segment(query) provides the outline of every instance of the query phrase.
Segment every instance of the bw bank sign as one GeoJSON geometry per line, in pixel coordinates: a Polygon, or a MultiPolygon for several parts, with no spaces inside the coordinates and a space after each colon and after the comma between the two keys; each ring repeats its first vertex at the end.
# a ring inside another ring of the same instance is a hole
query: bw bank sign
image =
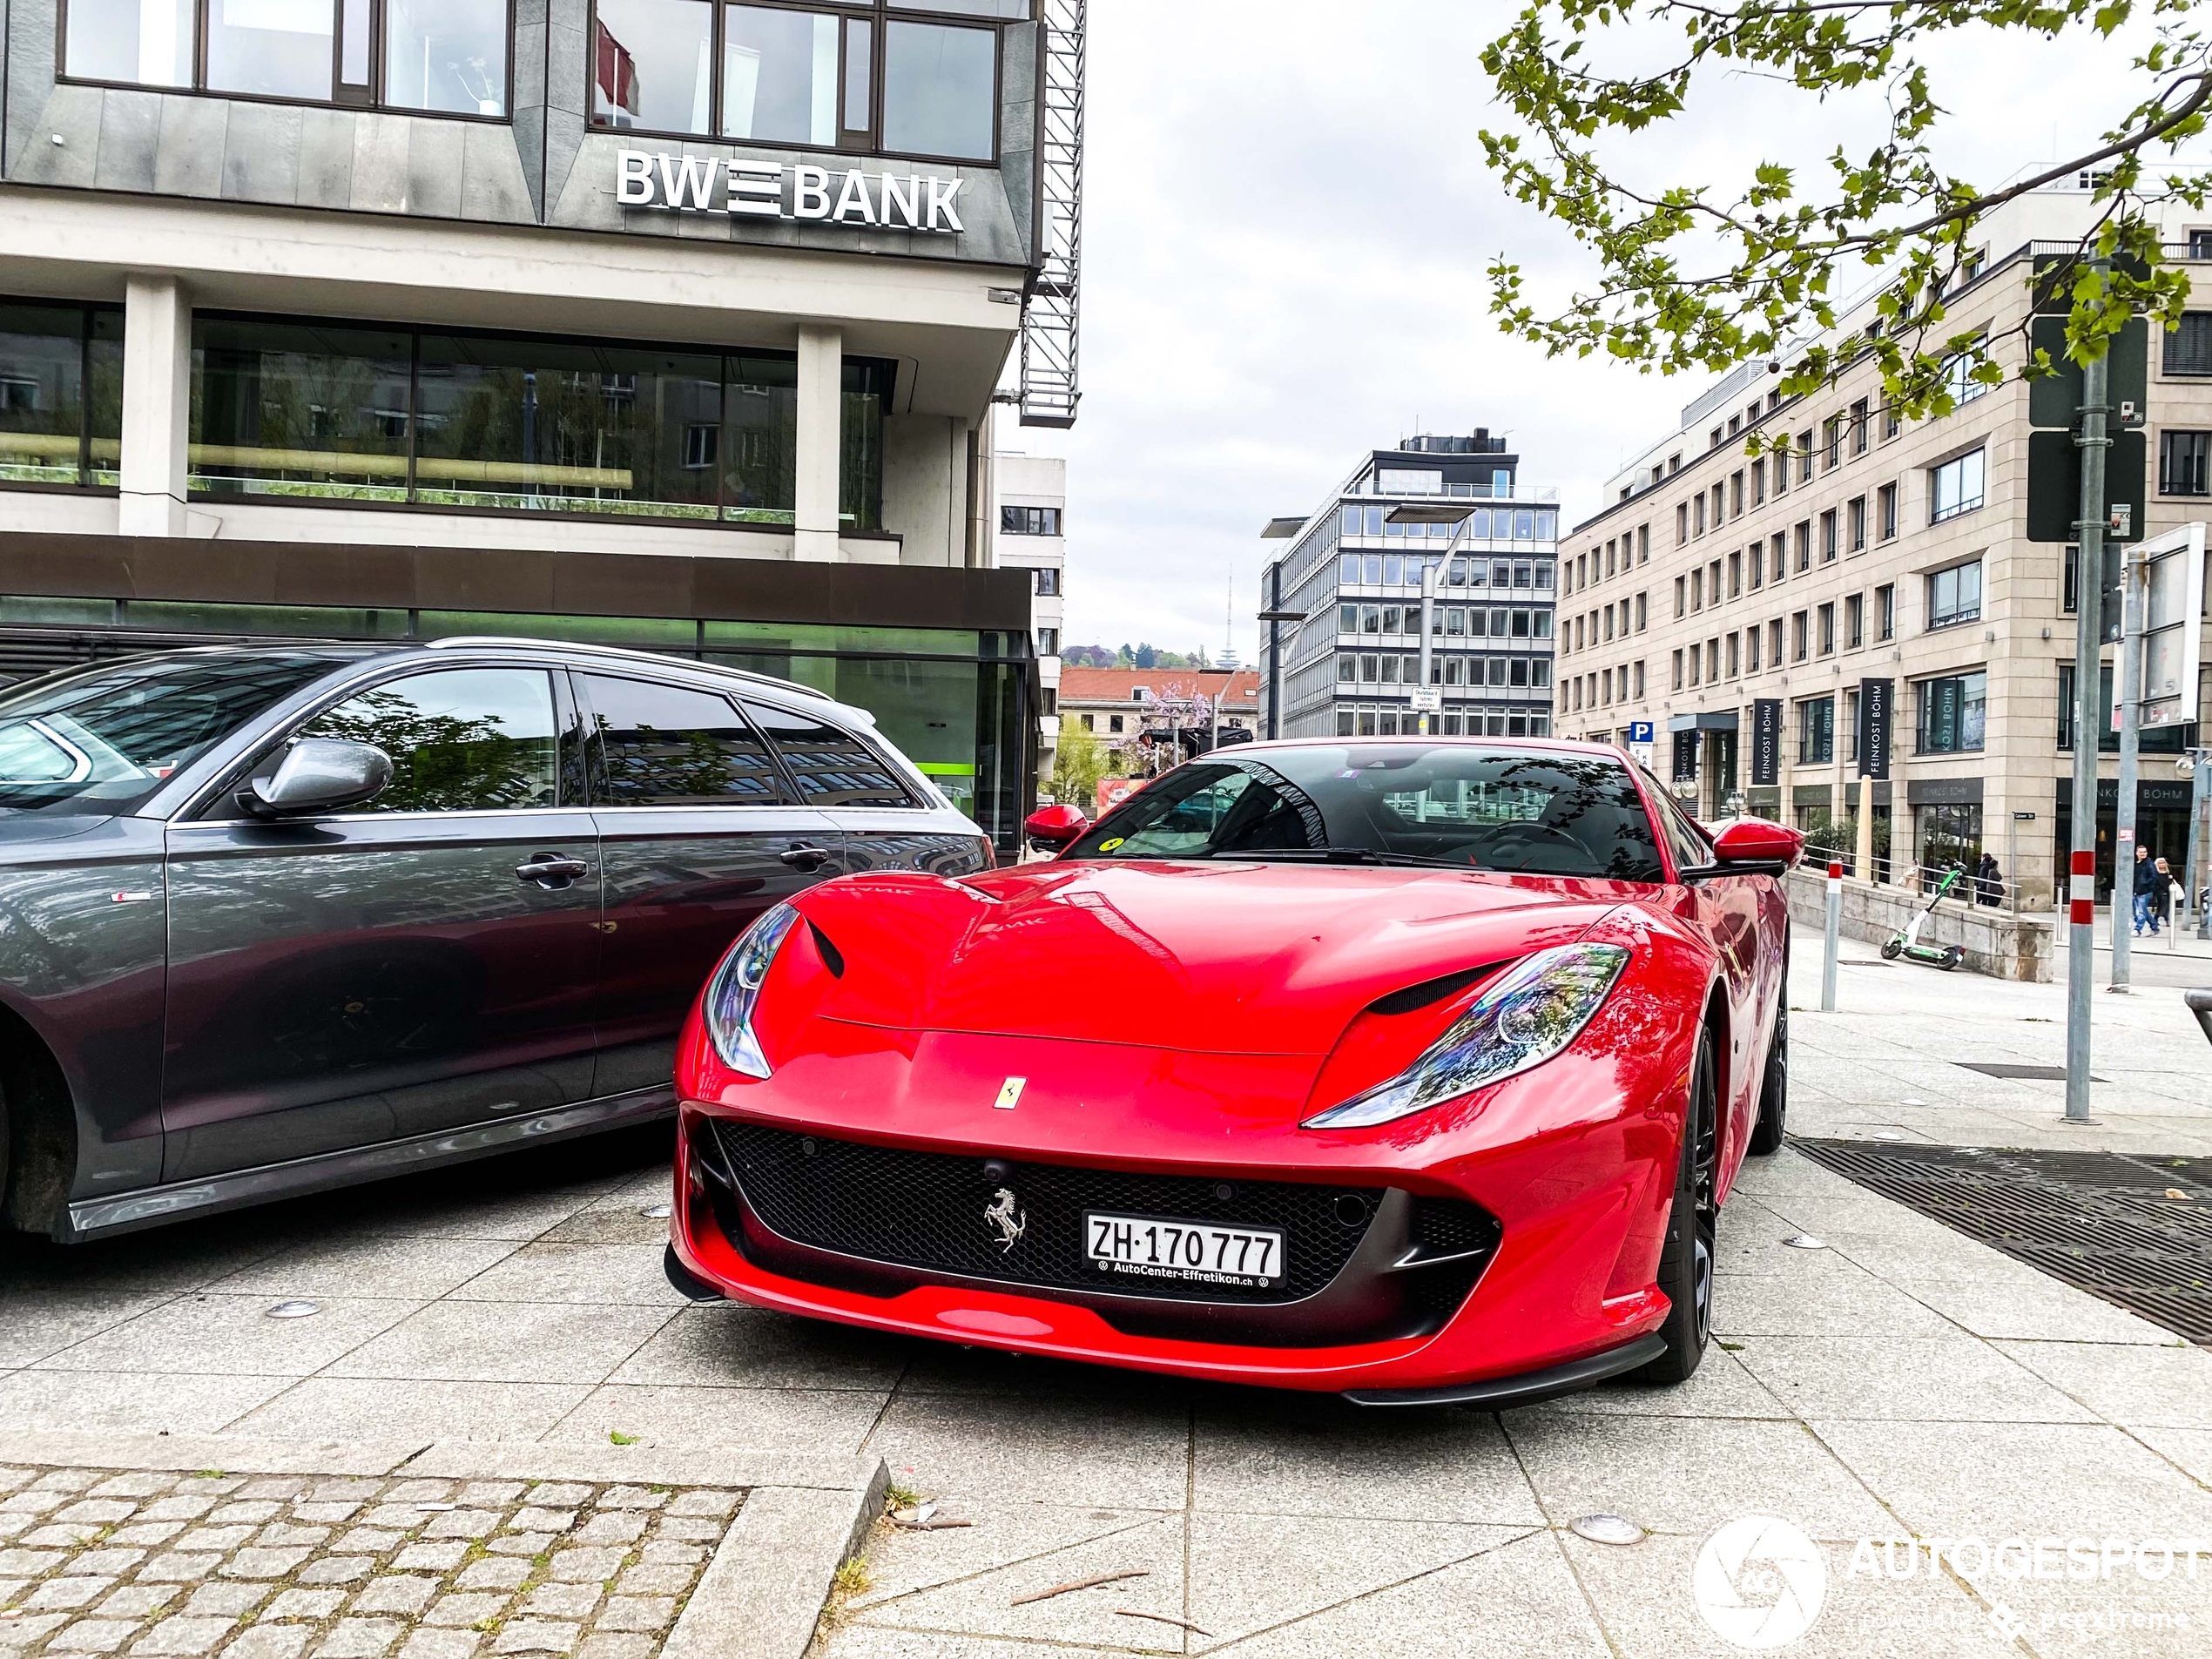
{"type": "Polygon", "coordinates": [[[617,201],[622,206],[950,233],[964,233],[956,201],[966,179],[848,170],[833,189],[833,173],[817,165],[619,150],[617,201]]]}

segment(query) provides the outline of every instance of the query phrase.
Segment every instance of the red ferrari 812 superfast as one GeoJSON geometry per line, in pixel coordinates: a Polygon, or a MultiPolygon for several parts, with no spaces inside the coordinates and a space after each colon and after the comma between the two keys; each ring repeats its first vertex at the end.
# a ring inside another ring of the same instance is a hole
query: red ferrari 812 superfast
{"type": "Polygon", "coordinates": [[[886,872],[831,880],[765,914],[732,948],[706,987],[678,1050],[680,1123],[671,1273],[702,1292],[878,1330],[1227,1381],[1340,1392],[1365,1404],[1525,1404],[1625,1373],[1678,1382],[1696,1368],[1710,1332],[1715,1231],[1742,1159],[1780,1144],[1786,1097],[1786,911],[1779,878],[1803,850],[1797,832],[1751,819],[1703,830],[1616,750],[1573,743],[1405,738],[1259,743],[1200,758],[1154,780],[1048,860],[955,879],[886,872]]]}

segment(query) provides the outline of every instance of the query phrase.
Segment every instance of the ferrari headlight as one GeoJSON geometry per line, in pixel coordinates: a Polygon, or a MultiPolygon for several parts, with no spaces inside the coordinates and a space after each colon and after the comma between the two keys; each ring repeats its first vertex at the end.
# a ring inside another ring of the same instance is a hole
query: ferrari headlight
{"type": "Polygon", "coordinates": [[[725,1064],[741,1074],[764,1079],[772,1075],[752,1028],[760,988],[784,940],[800,918],[790,905],[779,903],[758,918],[728,952],[709,984],[704,1001],[705,1021],[711,1042],[725,1064]]]}
{"type": "Polygon", "coordinates": [[[1575,944],[1535,952],[1487,985],[1465,1014],[1407,1069],[1385,1082],[1305,1120],[1305,1128],[1348,1128],[1383,1123],[1457,1097],[1540,1064],[1565,1049],[1595,1015],[1629,960],[1627,948],[1608,944],[1575,944]]]}

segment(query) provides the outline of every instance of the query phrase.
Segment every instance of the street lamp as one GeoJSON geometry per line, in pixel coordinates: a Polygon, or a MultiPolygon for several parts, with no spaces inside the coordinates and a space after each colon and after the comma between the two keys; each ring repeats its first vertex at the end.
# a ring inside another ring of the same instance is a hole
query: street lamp
{"type": "MultiPolygon", "coordinates": [[[[1430,693],[1433,658],[1433,610],[1437,573],[1460,540],[1457,531],[1444,549],[1433,556],[1424,550],[1422,559],[1419,691],[1424,700],[1430,693]]],[[[1386,515],[1386,523],[1399,524],[1449,524],[1462,528],[1474,509],[1470,505],[1400,503],[1386,515]]],[[[1417,706],[1420,735],[1430,735],[1429,711],[1417,706]]]]}

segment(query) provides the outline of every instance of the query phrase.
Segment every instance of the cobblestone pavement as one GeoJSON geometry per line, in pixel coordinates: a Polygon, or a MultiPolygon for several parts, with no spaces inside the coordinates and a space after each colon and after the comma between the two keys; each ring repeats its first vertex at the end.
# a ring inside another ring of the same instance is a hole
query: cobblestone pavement
{"type": "Polygon", "coordinates": [[[739,1491],[571,1482],[375,1479],[0,1468],[0,1656],[222,1656],[228,1659],[470,1659],[476,1654],[576,1656],[577,1659],[644,1659],[661,1648],[739,1507],[739,1491]]]}

